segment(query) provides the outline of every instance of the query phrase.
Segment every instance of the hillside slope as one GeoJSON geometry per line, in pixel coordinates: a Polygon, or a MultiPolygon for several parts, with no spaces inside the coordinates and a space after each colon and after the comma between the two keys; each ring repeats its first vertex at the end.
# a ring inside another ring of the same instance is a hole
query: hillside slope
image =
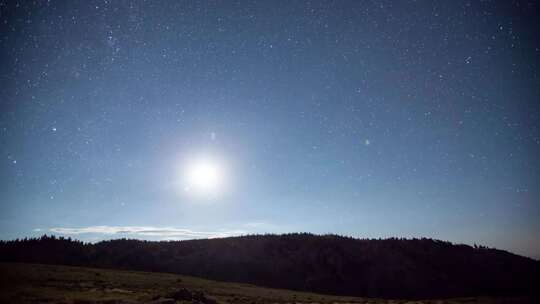
{"type": "Polygon", "coordinates": [[[217,239],[167,242],[154,242],[134,240],[116,240],[87,244],[76,241],[46,237],[0,243],[0,261],[60,264],[175,273],[226,281],[249,283],[263,286],[340,295],[393,298],[433,298],[490,295],[529,295],[534,293],[539,282],[540,262],[496,249],[479,248],[428,239],[404,239],[364,240],[335,236],[320,236],[307,234],[248,236],[217,239]]]}
{"type": "Polygon", "coordinates": [[[195,304],[344,304],[466,304],[476,303],[489,304],[519,304],[538,303],[534,297],[508,297],[504,298],[486,297],[472,297],[441,300],[425,300],[413,302],[397,299],[389,300],[370,298],[332,296],[280,289],[272,289],[243,284],[212,281],[193,277],[170,274],[98,269],[66,266],[16,263],[0,263],[0,303],[100,304],[195,304]]]}

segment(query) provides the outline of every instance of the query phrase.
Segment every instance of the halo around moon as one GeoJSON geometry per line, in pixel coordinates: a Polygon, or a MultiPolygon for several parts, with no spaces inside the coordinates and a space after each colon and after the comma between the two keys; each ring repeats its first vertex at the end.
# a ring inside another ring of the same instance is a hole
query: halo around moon
{"type": "Polygon", "coordinates": [[[225,169],[222,163],[216,159],[209,157],[198,157],[187,161],[183,169],[183,177],[184,191],[191,196],[199,198],[212,198],[217,196],[225,190],[226,178],[226,174],[225,169]]]}

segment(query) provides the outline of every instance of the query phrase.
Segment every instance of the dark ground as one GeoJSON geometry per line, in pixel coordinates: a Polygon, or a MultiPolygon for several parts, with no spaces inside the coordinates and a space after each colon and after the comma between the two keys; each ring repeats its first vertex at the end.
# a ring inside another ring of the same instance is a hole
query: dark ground
{"type": "Polygon", "coordinates": [[[0,303],[57,303],[70,304],[157,303],[200,303],[204,304],[227,303],[265,304],[274,303],[329,303],[396,303],[424,304],[463,303],[537,303],[538,299],[523,297],[500,298],[494,297],[472,297],[437,300],[423,300],[415,301],[331,296],[286,290],[263,288],[245,284],[218,282],[192,277],[169,274],[110,270],[76,267],[14,263],[0,263],[0,303]]]}
{"type": "Polygon", "coordinates": [[[264,235],[181,241],[162,241],[158,242],[118,239],[91,244],[68,239],[46,237],[5,242],[0,242],[0,262],[11,262],[62,265],[178,274],[228,282],[238,282],[274,288],[343,296],[396,299],[430,299],[472,297],[482,295],[498,297],[511,296],[538,295],[540,283],[540,262],[504,251],[480,246],[470,246],[429,239],[357,239],[332,235],[315,235],[305,234],[264,235]]]}

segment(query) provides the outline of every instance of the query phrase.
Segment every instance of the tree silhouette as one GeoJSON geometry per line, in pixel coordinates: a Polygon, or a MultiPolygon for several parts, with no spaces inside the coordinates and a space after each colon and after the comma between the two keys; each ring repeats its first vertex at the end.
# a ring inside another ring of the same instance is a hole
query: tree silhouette
{"type": "Polygon", "coordinates": [[[152,242],[126,239],[110,240],[92,244],[61,237],[48,236],[10,241],[0,241],[0,261],[72,265],[134,270],[166,272],[191,275],[220,280],[250,283],[264,286],[345,295],[397,298],[424,298],[487,295],[526,295],[535,293],[539,282],[540,262],[503,251],[480,246],[459,245],[444,241],[422,238],[357,239],[335,235],[315,235],[307,233],[292,233],[280,235],[269,234],[202,240],[152,242]]]}

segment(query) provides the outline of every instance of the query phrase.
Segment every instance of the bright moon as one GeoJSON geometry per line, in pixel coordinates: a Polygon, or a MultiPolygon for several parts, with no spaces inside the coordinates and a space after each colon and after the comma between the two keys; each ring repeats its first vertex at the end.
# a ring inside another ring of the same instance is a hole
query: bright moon
{"type": "Polygon", "coordinates": [[[215,160],[207,158],[200,158],[188,162],[185,171],[185,190],[188,192],[197,196],[213,196],[218,194],[223,190],[224,178],[224,171],[221,164],[215,160]]]}

